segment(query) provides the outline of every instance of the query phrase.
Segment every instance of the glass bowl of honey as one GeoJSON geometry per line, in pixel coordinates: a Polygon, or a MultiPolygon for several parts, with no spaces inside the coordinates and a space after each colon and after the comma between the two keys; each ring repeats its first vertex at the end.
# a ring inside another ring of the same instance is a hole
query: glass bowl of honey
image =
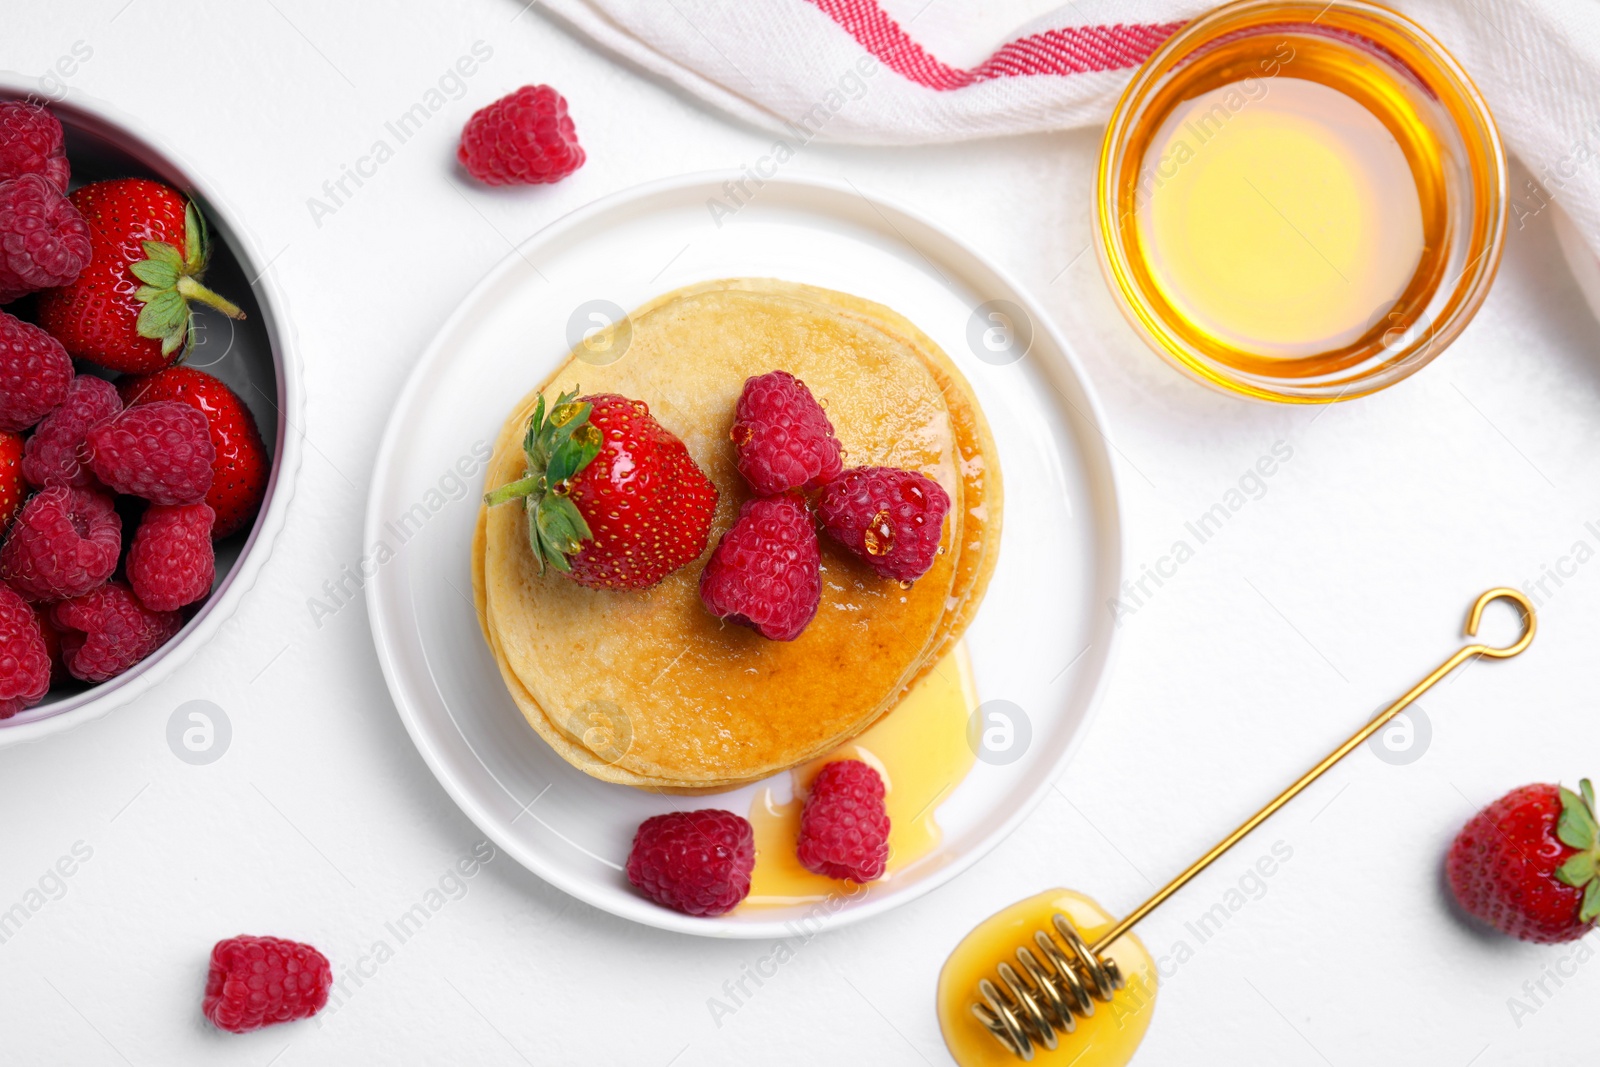
{"type": "Polygon", "coordinates": [[[1498,131],[1486,104],[1462,68],[1425,30],[1401,15],[1361,0],[1240,0],[1212,11],[1181,28],[1140,68],[1115,109],[1102,147],[1096,193],[1097,248],[1108,282],[1130,322],[1155,350],[1202,381],[1235,394],[1282,402],[1323,403],[1370,394],[1416,372],[1454,340],[1480,306],[1498,267],[1507,223],[1506,162],[1498,131]]]}

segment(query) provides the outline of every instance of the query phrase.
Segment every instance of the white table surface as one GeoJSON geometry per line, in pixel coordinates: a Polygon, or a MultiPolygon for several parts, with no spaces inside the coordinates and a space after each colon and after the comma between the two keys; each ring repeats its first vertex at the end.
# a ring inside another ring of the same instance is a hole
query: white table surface
{"type": "MultiPolygon", "coordinates": [[[[1324,410],[1248,405],[1190,384],[1147,351],[1117,314],[1087,248],[1095,131],[918,149],[806,148],[791,171],[844,176],[943,219],[1032,287],[1075,345],[1107,410],[1124,494],[1131,575],[1156,561],[1278,441],[1294,456],[1124,624],[1120,660],[1093,732],[1052,794],[1016,834],[954,883],[888,917],[814,939],[719,1026],[707,1004],[771,947],[670,936],[594,912],[499,856],[381,964],[365,955],[481,838],[426,770],[390,706],[359,601],[315,627],[307,601],[363,553],[359,532],[374,450],[390,404],[424,344],[463,294],[519,239],[594,198],[666,174],[740,168],[771,141],[608,59],[514,0],[340,4],[293,0],[88,0],[8,8],[0,68],[40,74],[81,41],[94,53],[69,82],[142,118],[224,189],[274,264],[299,332],[307,379],[306,456],[288,525],[259,583],[212,644],[147,697],[71,733],[0,752],[0,910],[19,900],[74,846],[93,853],[0,952],[0,1059],[9,1064],[615,1063],[656,1064],[948,1063],[932,1010],[933,979],[951,947],[977,919],[1025,894],[1064,882],[1126,909],[1453,649],[1464,610],[1483,588],[1533,581],[1558,564],[1574,575],[1544,598],[1538,642],[1519,660],[1478,666],[1424,702],[1434,735],[1423,757],[1400,767],[1361,750],[1142,927],[1157,955],[1192,949],[1166,982],[1138,1064],[1538,1064],[1587,1051],[1600,970],[1574,949],[1529,946],[1469,930],[1446,907],[1441,854],[1464,818],[1512,786],[1600,772],[1594,648],[1599,635],[1600,336],[1559,253],[1548,210],[1512,232],[1498,282],[1477,320],[1439,362],[1385,394],[1324,410]],[[363,975],[340,1008],[315,1021],[236,1038],[210,1029],[198,1011],[210,943],[243,931],[301,938],[363,975]],[[543,80],[568,96],[590,161],[559,186],[506,193],[471,188],[453,172],[454,139],[470,111],[520,84],[543,80]],[[306,204],[480,39],[494,56],[351,200],[317,225],[306,204]],[[223,707],[235,733],[224,759],[200,768],[176,760],[164,736],[173,709],[197,698],[223,707]],[[1188,929],[1281,840],[1293,855],[1203,944],[1188,929]]],[[[952,61],[969,62],[989,47],[935,4],[917,28],[952,61]]]]}

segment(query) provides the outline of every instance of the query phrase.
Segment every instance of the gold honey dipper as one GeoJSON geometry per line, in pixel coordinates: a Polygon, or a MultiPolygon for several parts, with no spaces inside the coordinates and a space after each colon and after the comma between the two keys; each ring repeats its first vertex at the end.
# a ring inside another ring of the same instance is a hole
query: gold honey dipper
{"type": "MultiPolygon", "coordinates": [[[[1463,663],[1476,657],[1511,658],[1527,648],[1535,636],[1537,625],[1534,607],[1522,592],[1501,586],[1479,596],[1466,619],[1465,635],[1476,637],[1484,608],[1495,599],[1507,599],[1519,607],[1524,628],[1516,643],[1501,649],[1475,642],[1465,645],[1252,816],[1127,915],[1088,944],[1068,917],[1057,910],[1050,919],[1055,933],[1040,928],[1032,935],[1036,952],[1023,944],[1014,954],[1022,972],[1002,960],[995,969],[1000,984],[985,976],[977,984],[978,1000],[969,1003],[969,1012],[1006,1051],[1023,1060],[1033,1060],[1037,1048],[1058,1049],[1057,1032],[1073,1032],[1079,1019],[1093,1016],[1096,1000],[1108,1003],[1126,981],[1116,961],[1106,957],[1107,950],[1138,923],[1327,771],[1463,663]]],[[[946,966],[947,972],[982,925],[959,944],[946,966]]],[[[947,1030],[945,1038],[964,1067],[971,1061],[963,1058],[947,1030]]]]}

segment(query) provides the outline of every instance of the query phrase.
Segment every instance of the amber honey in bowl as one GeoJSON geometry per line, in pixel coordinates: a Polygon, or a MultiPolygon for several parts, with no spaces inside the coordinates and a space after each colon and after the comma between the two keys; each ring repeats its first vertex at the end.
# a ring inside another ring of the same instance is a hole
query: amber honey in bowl
{"type": "Polygon", "coordinates": [[[1363,395],[1416,371],[1453,339],[1479,305],[1497,265],[1505,222],[1505,166],[1498,136],[1483,101],[1454,61],[1418,27],[1374,5],[1350,2],[1300,4],[1247,0],[1218,9],[1185,27],[1150,58],[1118,105],[1103,148],[1097,206],[1102,264],[1132,323],[1159,352],[1210,384],[1260,398],[1316,402],[1363,395]]]}

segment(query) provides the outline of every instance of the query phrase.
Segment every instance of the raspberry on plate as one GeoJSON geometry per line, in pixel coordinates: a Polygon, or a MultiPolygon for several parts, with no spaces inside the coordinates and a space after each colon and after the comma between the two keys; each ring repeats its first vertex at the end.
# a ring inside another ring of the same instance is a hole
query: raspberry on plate
{"type": "Polygon", "coordinates": [[[648,818],[638,828],[626,866],[627,880],[654,902],[692,916],[715,916],[729,911],[749,894],[751,872],[754,865],[754,838],[752,825],[741,816],[715,808],[686,812],[673,812],[648,818]]]}
{"type": "Polygon", "coordinates": [[[0,430],[17,432],[33,427],[64,400],[74,375],[71,361],[64,347],[47,332],[4,311],[0,311],[0,430]]]}
{"type": "Polygon", "coordinates": [[[108,497],[91,491],[60,486],[41,490],[25,503],[0,550],[0,577],[29,601],[61,600],[85,594],[107,580],[116,568],[121,546],[121,520],[108,497]]]}
{"type": "Polygon", "coordinates": [[[242,1034],[268,1026],[312,1017],[326,1005],[333,980],[329,960],[313,946],[282,939],[243,935],[217,942],[212,951],[203,1005],[203,1015],[221,1030],[242,1034]]]}
{"type": "Polygon", "coordinates": [[[97,484],[92,472],[84,462],[84,443],[90,428],[120,412],[122,407],[116,388],[107,380],[87,375],[79,375],[70,382],[65,398],[57,408],[44,417],[26,443],[22,469],[25,478],[30,484],[40,487],[66,486],[86,489],[97,484]]]}
{"type": "Polygon", "coordinates": [[[48,178],[31,173],[0,183],[0,305],[39,290],[65,285],[75,280],[90,260],[91,251],[89,227],[78,211],[48,178]]]}
{"type": "Polygon", "coordinates": [[[180,364],[152,374],[120,379],[117,388],[127,407],[161,401],[179,401],[205,413],[216,457],[213,463],[213,481],[205,501],[217,514],[211,537],[218,541],[249,527],[262,502],[270,475],[270,463],[255,419],[238,394],[214,375],[180,364]]]}
{"type": "Polygon", "coordinates": [[[85,443],[91,469],[100,481],[117,492],[141,497],[156,504],[171,505],[202,502],[212,483],[215,452],[206,415],[193,406],[175,401],[163,401],[126,408],[119,416],[90,427],[85,443]]]}
{"type": "Polygon", "coordinates": [[[132,541],[125,567],[127,578],[134,592],[146,607],[155,611],[172,611],[202,599],[209,593],[215,577],[215,558],[211,535],[215,514],[207,504],[174,505],[151,505],[144,513],[132,541]]]}
{"type": "Polygon", "coordinates": [[[33,608],[8,586],[0,583],[0,720],[12,717],[19,712],[40,702],[47,693],[51,683],[51,661],[46,642],[33,608]]]}
{"type": "Polygon", "coordinates": [[[770,640],[789,641],[798,637],[817,613],[821,594],[820,551],[812,520],[803,500],[792,495],[751,499],[744,504],[734,525],[723,535],[700,575],[699,590],[702,603],[710,614],[753,629],[770,640]]]}
{"type": "Polygon", "coordinates": [[[549,85],[525,86],[477,111],[464,126],[457,154],[459,161],[475,179],[489,185],[553,183],[567,176],[580,167],[587,157],[578,143],[573,122],[567,113],[567,101],[549,85]]]}
{"type": "Polygon", "coordinates": [[[738,468],[757,495],[773,496],[791,489],[815,489],[838,477],[842,471],[842,449],[824,409],[801,380],[785,371],[778,370],[747,379],[738,402],[730,437],[736,446],[738,468]]]}
{"type": "Polygon", "coordinates": [[[121,674],[151,654],[182,628],[182,615],[177,612],[156,612],[145,607],[128,587],[120,582],[107,582],[80,596],[55,604],[51,610],[51,622],[59,629],[63,661],[73,677],[90,682],[101,682],[121,674]]]}
{"type": "Polygon", "coordinates": [[[832,878],[864,883],[882,877],[888,860],[890,821],[885,805],[885,786],[877,771],[860,760],[840,760],[826,764],[813,781],[803,807],[797,853],[799,861],[807,870],[832,878]]]}
{"type": "Polygon", "coordinates": [[[1555,943],[1578,939],[1591,931],[1600,915],[1600,829],[1591,782],[1584,778],[1577,793],[1549,783],[1521,787],[1496,800],[1468,821],[1451,845],[1446,862],[1447,877],[1456,900],[1467,913],[1516,938],[1537,943],[1555,943]]]}
{"type": "Polygon", "coordinates": [[[7,180],[31,173],[43,176],[63,195],[69,186],[70,168],[64,149],[64,131],[58,119],[46,107],[22,100],[0,102],[0,180],[7,180]]]}
{"type": "Polygon", "coordinates": [[[932,567],[940,546],[943,522],[951,504],[947,493],[937,482],[921,473],[885,467],[859,467],[848,470],[825,487],[818,506],[824,532],[861,559],[879,576],[904,583],[914,582],[932,567]]]}

